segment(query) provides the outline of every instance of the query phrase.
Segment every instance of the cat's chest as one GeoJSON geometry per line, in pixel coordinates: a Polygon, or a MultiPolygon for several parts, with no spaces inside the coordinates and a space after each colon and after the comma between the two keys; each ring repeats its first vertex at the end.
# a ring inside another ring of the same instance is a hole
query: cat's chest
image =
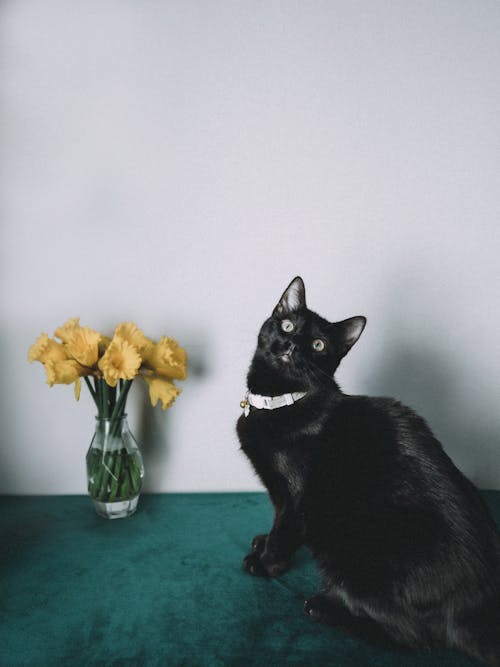
{"type": "Polygon", "coordinates": [[[250,447],[258,442],[267,440],[278,445],[305,437],[317,436],[323,432],[327,417],[326,413],[312,416],[302,409],[299,413],[294,406],[278,411],[253,410],[247,415],[241,415],[237,423],[237,432],[242,444],[250,447]]]}
{"type": "Polygon", "coordinates": [[[303,493],[306,469],[304,460],[285,450],[277,451],[272,454],[272,464],[276,474],[284,478],[286,482],[288,490],[292,497],[298,497],[303,493]]]}
{"type": "Polygon", "coordinates": [[[266,458],[270,462],[276,452],[282,450],[287,447],[287,442],[290,438],[290,433],[272,418],[267,415],[261,414],[251,414],[247,417],[241,416],[237,424],[237,430],[243,451],[252,459],[257,458],[266,458]]]}
{"type": "Polygon", "coordinates": [[[274,478],[285,480],[288,490],[292,497],[298,498],[302,493],[309,463],[309,448],[303,437],[294,437],[293,433],[299,433],[290,426],[286,428],[277,428],[273,422],[258,415],[241,418],[238,424],[238,432],[243,450],[251,461],[264,481],[270,481],[274,478]]]}

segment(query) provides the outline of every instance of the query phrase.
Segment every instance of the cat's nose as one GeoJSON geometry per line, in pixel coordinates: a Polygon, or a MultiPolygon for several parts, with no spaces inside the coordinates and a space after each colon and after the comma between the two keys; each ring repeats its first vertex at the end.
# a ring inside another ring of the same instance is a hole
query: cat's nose
{"type": "Polygon", "coordinates": [[[281,341],[275,340],[271,346],[271,352],[275,355],[281,357],[285,357],[289,358],[292,354],[295,349],[295,344],[290,341],[281,341]]]}

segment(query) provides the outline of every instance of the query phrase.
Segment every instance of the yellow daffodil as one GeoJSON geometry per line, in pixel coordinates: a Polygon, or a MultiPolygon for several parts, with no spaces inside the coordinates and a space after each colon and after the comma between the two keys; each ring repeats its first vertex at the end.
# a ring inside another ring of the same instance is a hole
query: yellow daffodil
{"type": "Polygon", "coordinates": [[[151,403],[154,408],[159,400],[162,405],[162,410],[165,410],[170,407],[181,392],[172,382],[163,378],[153,377],[146,377],[144,378],[149,387],[149,394],[151,403]]]}
{"type": "Polygon", "coordinates": [[[52,386],[55,384],[70,384],[75,382],[74,393],[76,400],[79,400],[81,391],[81,382],[80,377],[89,373],[89,369],[81,366],[77,361],[70,359],[59,361],[49,360],[45,365],[47,379],[47,385],[52,386]]]}
{"type": "Polygon", "coordinates": [[[109,386],[115,387],[119,379],[131,380],[135,377],[141,364],[141,358],[135,347],[122,338],[115,336],[109,345],[105,353],[99,361],[98,365],[103,374],[104,379],[109,386]]]}
{"type": "Polygon", "coordinates": [[[74,382],[80,377],[88,374],[89,370],[81,365],[75,360],[71,359],[67,359],[62,361],[48,361],[45,365],[47,376],[47,382],[51,387],[55,384],[70,384],[74,382]]]}
{"type": "Polygon", "coordinates": [[[63,343],[67,343],[72,335],[80,328],[79,318],[71,318],[66,321],[64,325],[58,327],[54,333],[55,337],[60,339],[63,343]]]}
{"type": "Polygon", "coordinates": [[[29,362],[38,361],[45,364],[49,361],[63,361],[67,359],[67,355],[63,345],[52,339],[50,339],[46,333],[42,333],[32,346],[29,348],[28,355],[29,362]]]}
{"type": "Polygon", "coordinates": [[[114,335],[121,338],[137,349],[138,352],[143,359],[147,356],[154,346],[154,342],[150,339],[146,337],[142,330],[141,330],[132,322],[125,322],[118,325],[115,330],[114,335]]]}
{"type": "Polygon", "coordinates": [[[99,357],[101,357],[106,351],[110,344],[112,339],[110,337],[103,335],[102,334],[98,344],[98,349],[99,357]]]}
{"type": "Polygon", "coordinates": [[[74,359],[84,366],[91,367],[97,363],[99,352],[98,344],[101,337],[99,333],[87,327],[78,327],[68,332],[65,345],[68,356],[74,359]]]}
{"type": "Polygon", "coordinates": [[[187,355],[184,349],[180,347],[174,339],[166,337],[162,337],[146,356],[145,365],[153,370],[158,375],[163,377],[184,380],[186,377],[186,371],[187,355]]]}

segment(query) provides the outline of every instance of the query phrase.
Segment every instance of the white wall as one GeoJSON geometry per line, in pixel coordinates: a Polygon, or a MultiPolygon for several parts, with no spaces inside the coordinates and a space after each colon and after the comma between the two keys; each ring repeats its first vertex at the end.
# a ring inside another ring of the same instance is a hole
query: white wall
{"type": "Polygon", "coordinates": [[[500,4],[494,1],[346,2],[218,2],[15,1],[0,6],[0,40],[2,257],[0,490],[9,493],[86,493],[84,457],[91,438],[94,410],[87,394],[76,404],[70,387],[46,387],[42,366],[26,363],[26,351],[41,331],[51,332],[70,316],[81,316],[82,323],[110,333],[117,322],[132,318],[151,336],[172,335],[186,347],[191,357],[190,375],[174,408],[165,413],[145,406],[143,387],[136,387],[130,401],[130,422],[145,451],[149,491],[260,489],[236,442],[234,426],[257,331],[289,280],[299,272],[307,282],[309,306],[333,320],[360,313],[368,316],[368,327],[338,377],[345,391],[395,395],[424,413],[459,466],[480,486],[500,488],[499,216],[500,204],[500,4]]]}

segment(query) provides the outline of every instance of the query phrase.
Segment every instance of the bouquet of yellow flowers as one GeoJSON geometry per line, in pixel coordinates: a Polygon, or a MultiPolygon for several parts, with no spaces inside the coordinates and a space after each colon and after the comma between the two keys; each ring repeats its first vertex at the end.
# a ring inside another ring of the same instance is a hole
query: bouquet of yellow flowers
{"type": "Polygon", "coordinates": [[[44,366],[49,387],[55,384],[74,384],[75,398],[79,400],[83,377],[97,408],[97,417],[101,430],[96,431],[101,446],[94,451],[96,460],[89,462],[90,450],[87,460],[90,493],[93,499],[102,502],[129,499],[138,494],[142,481],[142,460],[137,464],[137,455],[132,456],[117,444],[124,421],[127,396],[134,379],[139,376],[148,386],[150,399],[153,407],[160,401],[163,411],[171,406],[180,392],[173,380],[185,380],[187,356],[185,350],[174,340],[165,336],[155,342],[149,338],[132,322],[119,323],[111,338],[79,323],[79,318],[71,318],[54,332],[54,339],[43,332],[29,349],[28,360],[41,362],[44,366]]]}
{"type": "Polygon", "coordinates": [[[76,400],[80,398],[81,378],[83,377],[96,404],[99,416],[112,419],[119,414],[124,405],[128,391],[135,377],[139,376],[148,384],[151,403],[154,407],[161,400],[162,410],[170,407],[180,392],[172,380],[185,380],[187,353],[171,338],[163,337],[156,343],[147,337],[134,323],[127,322],[117,325],[112,339],[78,323],[80,318],[72,318],[54,332],[55,340],[43,332],[29,350],[28,357],[29,362],[38,361],[44,365],[49,385],[74,383],[76,400]],[[119,382],[119,393],[116,388],[119,382]]]}

